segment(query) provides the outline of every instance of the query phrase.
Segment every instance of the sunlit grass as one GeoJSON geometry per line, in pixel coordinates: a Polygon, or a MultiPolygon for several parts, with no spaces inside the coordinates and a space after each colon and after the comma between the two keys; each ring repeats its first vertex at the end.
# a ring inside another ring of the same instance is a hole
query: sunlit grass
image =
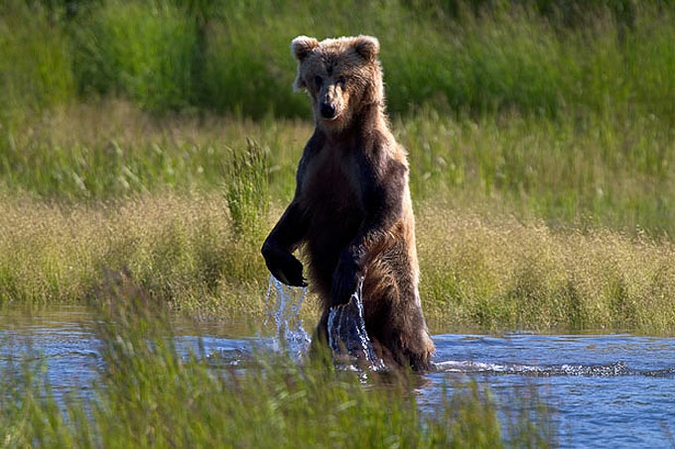
{"type": "Polygon", "coordinates": [[[207,313],[262,313],[267,276],[262,259],[258,255],[257,244],[239,239],[233,232],[226,202],[223,196],[178,196],[168,193],[94,205],[51,205],[29,199],[2,198],[1,226],[0,296],[3,302],[23,302],[44,303],[82,301],[95,294],[95,288],[104,279],[107,272],[130,271],[152,297],[160,298],[168,307],[207,313]]]}
{"type": "Polygon", "coordinates": [[[643,234],[629,235],[606,229],[586,229],[556,230],[537,219],[522,220],[508,215],[482,210],[474,211],[432,205],[421,207],[417,219],[422,278],[421,294],[425,302],[425,313],[443,327],[475,326],[494,329],[575,330],[625,330],[652,333],[671,334],[675,320],[675,314],[669,305],[675,294],[675,272],[671,262],[675,256],[675,247],[669,239],[655,240],[643,234]]]}
{"type": "MultiPolygon", "coordinates": [[[[453,328],[568,330],[598,329],[664,333],[672,333],[675,317],[670,301],[675,294],[675,272],[672,265],[675,249],[670,239],[655,239],[644,234],[626,234],[604,228],[553,229],[538,218],[519,219],[507,213],[428,200],[417,205],[418,244],[422,276],[421,292],[425,313],[434,331],[444,331],[453,328]]],[[[145,293],[171,308],[195,314],[242,319],[250,323],[262,322],[268,274],[258,250],[263,234],[250,234],[244,240],[235,232],[224,195],[180,195],[165,193],[106,203],[83,205],[52,205],[29,199],[3,198],[0,202],[0,295],[4,302],[50,303],[81,302],[97,296],[98,287],[112,273],[126,272],[139,282],[145,293]]],[[[282,209],[274,207],[255,232],[269,228],[282,209]]],[[[311,322],[317,318],[316,301],[310,300],[302,315],[311,322]]]]}

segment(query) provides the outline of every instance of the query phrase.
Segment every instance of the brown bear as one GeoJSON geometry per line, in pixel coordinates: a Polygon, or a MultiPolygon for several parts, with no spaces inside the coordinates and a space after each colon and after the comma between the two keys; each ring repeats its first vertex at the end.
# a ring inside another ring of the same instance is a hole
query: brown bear
{"type": "Polygon", "coordinates": [[[315,129],[305,148],[298,166],[294,198],[263,244],[262,253],[270,272],[280,281],[292,286],[304,286],[303,265],[292,253],[303,245],[309,260],[309,276],[313,289],[322,300],[323,312],[314,338],[327,342],[327,325],[330,308],[348,303],[363,276],[362,294],[365,326],[376,353],[389,368],[410,367],[416,371],[430,370],[433,347],[422,311],[418,288],[419,270],[415,243],[414,218],[408,183],[408,165],[405,151],[396,141],[389,128],[386,115],[382,71],[378,58],[379,41],[370,35],[319,40],[301,35],[291,42],[292,55],[300,62],[294,88],[307,91],[312,100],[315,129]]]}

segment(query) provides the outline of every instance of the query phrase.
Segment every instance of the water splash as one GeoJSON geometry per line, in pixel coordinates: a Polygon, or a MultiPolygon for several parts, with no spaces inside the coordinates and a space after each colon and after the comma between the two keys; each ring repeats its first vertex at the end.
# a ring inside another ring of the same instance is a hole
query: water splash
{"type": "Polygon", "coordinates": [[[468,361],[442,361],[434,364],[435,372],[477,373],[494,374],[510,374],[541,377],[568,376],[599,377],[613,377],[642,375],[656,377],[666,377],[672,373],[668,370],[644,371],[632,369],[623,361],[604,364],[572,364],[550,365],[529,365],[513,363],[504,364],[468,361]]]}
{"type": "Polygon", "coordinates": [[[270,276],[267,295],[266,316],[264,323],[267,327],[272,319],[276,327],[276,332],[273,346],[274,350],[287,352],[293,358],[299,361],[303,359],[308,352],[311,339],[302,324],[300,317],[300,310],[306,296],[306,288],[296,288],[290,287],[277,280],[274,276],[270,276]]]}
{"type": "Polygon", "coordinates": [[[332,307],[329,312],[327,325],[329,345],[333,353],[335,363],[338,368],[347,369],[365,369],[375,371],[386,369],[384,363],[376,354],[366,331],[363,313],[363,297],[362,293],[364,278],[361,277],[357,290],[352,294],[348,303],[332,307]]]}
{"type": "MultiPolygon", "coordinates": [[[[386,369],[384,363],[376,354],[365,327],[362,292],[364,279],[361,278],[357,289],[351,296],[349,302],[343,305],[332,307],[329,312],[327,326],[329,345],[332,351],[335,364],[339,369],[348,369],[378,371],[386,369]]],[[[308,334],[304,329],[300,317],[300,310],[306,296],[306,288],[301,289],[289,287],[270,275],[267,298],[265,326],[269,326],[273,320],[275,327],[275,337],[273,341],[273,350],[287,352],[290,356],[299,361],[308,353],[311,340],[308,334]]]]}

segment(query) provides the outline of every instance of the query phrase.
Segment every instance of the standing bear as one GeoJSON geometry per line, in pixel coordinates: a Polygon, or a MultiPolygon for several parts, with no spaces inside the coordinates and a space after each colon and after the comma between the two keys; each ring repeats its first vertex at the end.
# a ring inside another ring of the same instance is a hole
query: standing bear
{"type": "Polygon", "coordinates": [[[390,130],[386,116],[382,70],[378,59],[379,43],[377,38],[366,36],[319,40],[300,35],[291,42],[291,52],[300,64],[294,88],[308,92],[312,100],[315,129],[305,148],[298,166],[294,198],[263,244],[262,252],[269,270],[279,281],[292,286],[305,286],[302,263],[291,253],[303,246],[309,262],[309,277],[313,289],[321,299],[323,312],[314,338],[326,343],[330,308],[348,303],[362,278],[363,313],[366,330],[376,353],[390,368],[409,367],[416,371],[429,371],[434,347],[423,315],[418,289],[419,270],[415,243],[414,218],[408,183],[408,165],[405,151],[396,141],[390,130]]]}

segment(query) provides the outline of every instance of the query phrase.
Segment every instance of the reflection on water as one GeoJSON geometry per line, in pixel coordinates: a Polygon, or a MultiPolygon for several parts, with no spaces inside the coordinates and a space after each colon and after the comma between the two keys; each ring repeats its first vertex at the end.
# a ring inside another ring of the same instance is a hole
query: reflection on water
{"type": "Polygon", "coordinates": [[[506,364],[465,361],[442,361],[434,364],[435,370],[439,372],[456,372],[468,374],[473,373],[510,374],[547,377],[556,376],[585,376],[606,377],[640,375],[658,377],[675,377],[675,368],[670,368],[644,371],[632,369],[623,361],[595,365],[573,364],[549,365],[540,366],[511,363],[506,364]]]}
{"type": "MultiPolygon", "coordinates": [[[[455,382],[472,378],[488,385],[496,401],[506,407],[512,407],[513,391],[525,387],[535,387],[539,398],[553,409],[561,443],[565,447],[672,447],[675,433],[675,339],[620,334],[608,335],[541,335],[530,333],[509,333],[502,335],[456,334],[436,335],[432,337],[436,346],[435,362],[437,370],[424,376],[426,383],[417,391],[421,407],[431,407],[440,399],[442,388],[451,388],[455,382]]],[[[75,389],[89,390],[96,377],[100,360],[89,314],[82,307],[60,307],[38,311],[30,318],[15,312],[0,320],[0,364],[19,359],[26,353],[43,359],[47,366],[46,374],[56,393],[75,389]]],[[[237,365],[244,354],[250,354],[253,345],[287,345],[274,339],[262,339],[258,337],[228,338],[226,329],[220,329],[226,335],[203,334],[203,328],[190,328],[184,321],[177,328],[177,345],[182,351],[194,350],[222,364],[237,365]]]]}

